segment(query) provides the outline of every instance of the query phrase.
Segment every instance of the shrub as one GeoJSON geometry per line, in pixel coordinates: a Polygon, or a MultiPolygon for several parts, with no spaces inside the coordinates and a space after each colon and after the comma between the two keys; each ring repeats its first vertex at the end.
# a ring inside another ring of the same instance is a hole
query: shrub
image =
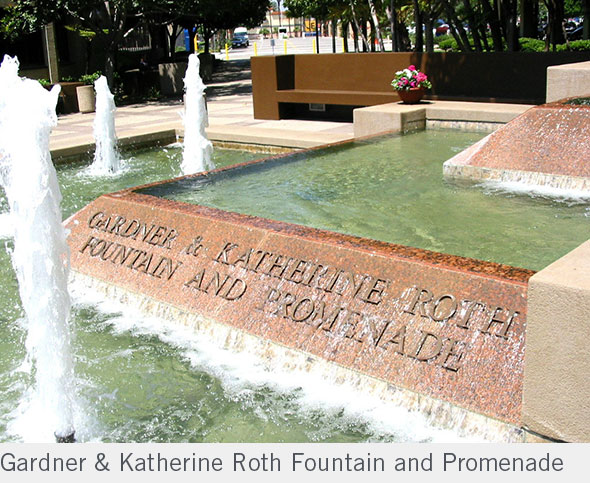
{"type": "Polygon", "coordinates": [[[557,45],[556,49],[558,52],[565,51],[590,51],[590,40],[578,40],[569,42],[569,49],[567,44],[561,44],[557,45]]]}
{"type": "Polygon", "coordinates": [[[439,46],[440,49],[447,51],[459,51],[457,42],[453,37],[449,36],[447,36],[448,38],[441,40],[443,41],[439,40],[437,42],[439,46]]]}
{"type": "Polygon", "coordinates": [[[79,80],[85,84],[86,85],[93,85],[94,83],[102,74],[100,71],[94,72],[96,73],[82,75],[79,80]]]}
{"type": "Polygon", "coordinates": [[[541,52],[545,51],[545,43],[543,40],[531,38],[521,37],[523,38],[519,38],[520,51],[525,52],[541,52]]]}

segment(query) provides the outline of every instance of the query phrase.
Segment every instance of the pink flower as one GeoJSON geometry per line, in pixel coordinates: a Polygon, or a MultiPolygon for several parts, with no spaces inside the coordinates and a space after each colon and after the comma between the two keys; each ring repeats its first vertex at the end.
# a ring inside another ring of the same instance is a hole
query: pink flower
{"type": "Polygon", "coordinates": [[[410,84],[411,87],[416,87],[417,85],[418,84],[414,81],[413,80],[410,84]]]}
{"type": "Polygon", "coordinates": [[[418,82],[422,82],[426,80],[427,80],[427,76],[424,74],[420,72],[419,72],[416,77],[416,79],[418,82]]]}
{"type": "Polygon", "coordinates": [[[415,69],[417,68],[413,65],[410,65],[408,68],[408,70],[413,71],[417,70],[415,69]]]}

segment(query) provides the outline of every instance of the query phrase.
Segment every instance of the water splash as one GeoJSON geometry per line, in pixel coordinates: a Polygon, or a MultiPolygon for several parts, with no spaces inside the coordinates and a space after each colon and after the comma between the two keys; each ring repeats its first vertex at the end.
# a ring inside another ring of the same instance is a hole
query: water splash
{"type": "Polygon", "coordinates": [[[199,72],[200,62],[197,54],[190,54],[188,61],[188,66],[184,80],[185,88],[185,111],[183,116],[184,128],[184,141],[183,160],[181,166],[183,174],[187,175],[213,169],[215,167],[211,157],[213,149],[211,142],[207,138],[205,129],[208,125],[208,117],[204,95],[206,87],[201,78],[199,72]]]}
{"type": "Polygon", "coordinates": [[[96,111],[93,128],[96,147],[93,163],[90,170],[95,174],[112,174],[118,172],[120,168],[120,157],[117,148],[117,141],[115,129],[114,115],[116,108],[113,95],[109,89],[106,77],[102,76],[95,81],[96,101],[96,111]]]}
{"type": "Polygon", "coordinates": [[[34,435],[29,438],[36,441],[54,441],[54,435],[63,436],[73,433],[73,396],[72,377],[73,373],[69,329],[70,299],[67,288],[69,265],[69,253],[60,210],[61,195],[49,150],[49,135],[57,120],[55,110],[60,90],[58,85],[49,92],[36,81],[18,77],[18,59],[5,56],[0,70],[0,182],[6,192],[13,226],[14,247],[12,251],[12,260],[19,285],[19,291],[26,317],[27,338],[26,342],[27,358],[23,366],[37,379],[19,407],[16,428],[34,428],[34,435]]]}

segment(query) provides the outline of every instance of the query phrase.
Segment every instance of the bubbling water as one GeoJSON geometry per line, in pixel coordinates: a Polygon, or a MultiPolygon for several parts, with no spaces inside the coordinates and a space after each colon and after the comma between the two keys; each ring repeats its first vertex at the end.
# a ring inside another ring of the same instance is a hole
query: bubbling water
{"type": "Polygon", "coordinates": [[[113,174],[119,171],[120,167],[120,157],[117,148],[117,141],[115,129],[114,116],[116,108],[113,95],[109,89],[106,77],[102,76],[95,81],[96,101],[96,111],[93,128],[96,146],[93,163],[91,167],[91,171],[97,174],[113,174]]]}
{"type": "Polygon", "coordinates": [[[48,92],[36,81],[18,77],[18,59],[5,56],[0,69],[0,182],[4,188],[10,209],[14,243],[12,258],[19,286],[19,291],[25,314],[27,354],[23,369],[35,375],[35,383],[22,402],[15,420],[15,431],[21,434],[25,440],[47,441],[73,436],[73,374],[69,327],[70,299],[68,291],[69,253],[60,210],[61,194],[49,150],[49,135],[57,120],[55,110],[60,90],[58,85],[48,92]],[[23,435],[23,427],[27,431],[33,430],[28,437],[23,435]]]}
{"type": "Polygon", "coordinates": [[[197,54],[190,54],[188,61],[188,66],[184,80],[185,88],[185,111],[183,116],[184,128],[184,140],[183,159],[181,167],[183,174],[187,175],[213,169],[215,167],[211,157],[213,149],[211,142],[207,138],[205,129],[208,125],[208,118],[204,94],[206,88],[199,74],[200,61],[197,54]]]}

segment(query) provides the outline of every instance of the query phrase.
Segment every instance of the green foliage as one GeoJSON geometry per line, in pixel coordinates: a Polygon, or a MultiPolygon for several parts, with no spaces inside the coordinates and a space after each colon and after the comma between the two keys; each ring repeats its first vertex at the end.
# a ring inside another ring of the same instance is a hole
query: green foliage
{"type": "Polygon", "coordinates": [[[94,72],[96,73],[82,75],[79,80],[85,84],[86,85],[93,85],[94,83],[102,74],[100,71],[94,72]]]}
{"type": "Polygon", "coordinates": [[[590,51],[590,40],[578,40],[569,42],[569,46],[566,44],[560,44],[555,47],[558,52],[569,51],[590,51]]]}
{"type": "Polygon", "coordinates": [[[440,49],[447,51],[457,51],[459,50],[457,41],[451,36],[445,36],[446,38],[442,40],[437,40],[436,43],[438,43],[440,49]]]}
{"type": "Polygon", "coordinates": [[[47,87],[51,85],[51,84],[50,80],[43,78],[39,79],[38,78],[38,82],[44,87],[47,87]]]}
{"type": "Polygon", "coordinates": [[[541,52],[545,51],[545,43],[543,40],[523,37],[519,39],[520,51],[525,52],[541,52]]]}

